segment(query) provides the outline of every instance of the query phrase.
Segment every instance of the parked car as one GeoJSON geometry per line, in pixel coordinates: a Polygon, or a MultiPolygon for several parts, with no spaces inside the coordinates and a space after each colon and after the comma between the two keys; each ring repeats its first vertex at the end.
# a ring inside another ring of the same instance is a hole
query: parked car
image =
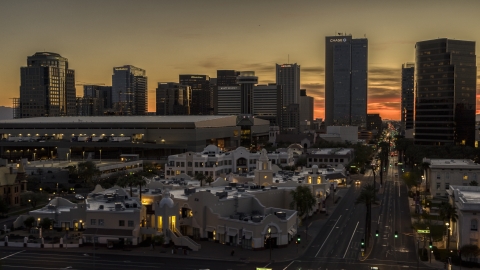
{"type": "Polygon", "coordinates": [[[80,194],[76,194],[75,197],[75,199],[80,200],[84,200],[84,196],[83,196],[80,194]]]}
{"type": "Polygon", "coordinates": [[[358,180],[355,180],[355,185],[360,185],[361,184],[360,180],[356,179],[358,180]]]}

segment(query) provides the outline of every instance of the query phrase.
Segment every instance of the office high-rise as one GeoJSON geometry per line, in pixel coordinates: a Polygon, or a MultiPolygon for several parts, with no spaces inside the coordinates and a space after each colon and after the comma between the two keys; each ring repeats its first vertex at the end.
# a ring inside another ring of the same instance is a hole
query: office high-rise
{"type": "Polygon", "coordinates": [[[86,97],[90,97],[102,99],[103,103],[103,108],[108,110],[113,108],[112,107],[112,86],[96,85],[84,85],[84,98],[86,97]]]}
{"type": "Polygon", "coordinates": [[[272,84],[266,85],[257,85],[253,87],[253,113],[255,117],[269,121],[271,126],[277,126],[281,125],[283,104],[282,98],[283,98],[282,88],[280,85],[272,84]]]}
{"type": "Polygon", "coordinates": [[[131,65],[125,65],[121,67],[113,67],[112,84],[112,105],[117,115],[146,115],[148,110],[147,103],[148,99],[147,90],[147,80],[146,71],[131,65]]]}
{"type": "Polygon", "coordinates": [[[401,125],[402,131],[409,129],[413,129],[414,117],[414,83],[415,67],[414,63],[406,63],[402,65],[401,98],[401,125]]]}
{"type": "Polygon", "coordinates": [[[241,110],[240,114],[254,114],[253,103],[253,94],[254,96],[253,89],[254,85],[258,84],[258,78],[253,71],[242,71],[237,78],[237,83],[240,87],[241,97],[240,102],[241,110]]]}
{"type": "Polygon", "coordinates": [[[475,48],[475,42],[443,38],[439,39],[417,42],[415,58],[415,101],[414,138],[415,144],[432,145],[465,145],[474,146],[475,140],[476,87],[477,74],[475,48]]]}
{"type": "Polygon", "coordinates": [[[336,125],[350,125],[362,127],[366,127],[367,101],[368,65],[368,41],[366,38],[358,39],[353,39],[352,36],[327,36],[325,40],[326,44],[325,48],[325,121],[327,126],[336,125]]]}
{"type": "Polygon", "coordinates": [[[191,87],[172,82],[166,82],[164,83],[158,83],[158,86],[156,90],[156,115],[190,115],[191,91],[191,87]]]}
{"type": "Polygon", "coordinates": [[[179,83],[182,85],[186,85],[191,87],[192,92],[190,110],[190,115],[209,115],[213,114],[213,90],[210,84],[210,77],[207,75],[179,75],[179,83]]]}
{"type": "Polygon", "coordinates": [[[300,109],[300,122],[306,122],[304,121],[313,122],[314,112],[314,98],[309,96],[307,96],[306,89],[301,89],[300,92],[300,97],[299,101],[300,109]]]}
{"type": "Polygon", "coordinates": [[[281,86],[283,90],[283,106],[285,107],[290,104],[298,104],[300,95],[300,65],[296,64],[281,64],[283,65],[276,64],[276,84],[281,86]]]}
{"type": "Polygon", "coordinates": [[[241,75],[239,71],[231,70],[217,70],[217,81],[216,85],[219,86],[234,86],[238,85],[237,82],[237,76],[241,75]]]}
{"type": "Polygon", "coordinates": [[[56,116],[72,116],[76,115],[76,106],[75,71],[69,68],[67,59],[56,53],[48,52],[38,52],[27,58],[27,67],[21,67],[21,76],[20,97],[16,102],[15,109],[17,113],[15,117],[22,118],[56,116]]]}

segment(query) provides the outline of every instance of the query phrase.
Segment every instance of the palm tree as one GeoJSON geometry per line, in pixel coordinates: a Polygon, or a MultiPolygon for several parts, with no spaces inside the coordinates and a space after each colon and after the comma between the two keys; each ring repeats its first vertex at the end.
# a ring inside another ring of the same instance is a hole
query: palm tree
{"type": "MultiPolygon", "coordinates": [[[[452,223],[457,221],[458,216],[456,212],[456,208],[454,207],[449,203],[442,202],[442,203],[439,210],[440,210],[440,217],[441,217],[443,221],[451,222],[452,223]]],[[[449,248],[449,232],[447,229],[447,251],[449,248]]]]}
{"type": "Polygon", "coordinates": [[[130,189],[130,196],[133,197],[133,191],[132,189],[134,185],[134,176],[131,174],[127,174],[127,175],[120,177],[116,182],[117,185],[124,188],[128,186],[130,189]]]}
{"type": "Polygon", "coordinates": [[[139,188],[139,195],[140,203],[142,200],[142,192],[141,190],[142,186],[146,186],[147,182],[146,181],[143,173],[139,173],[137,174],[133,174],[134,176],[133,180],[134,182],[134,186],[138,186],[139,188]]]}
{"type": "Polygon", "coordinates": [[[373,185],[369,184],[367,184],[362,190],[358,198],[356,199],[355,204],[365,204],[366,208],[366,220],[365,241],[367,247],[369,242],[369,237],[371,233],[371,206],[373,202],[375,202],[376,196],[375,198],[375,193],[376,191],[373,185]]]}
{"type": "Polygon", "coordinates": [[[210,184],[214,181],[213,177],[209,175],[205,180],[205,181],[210,187],[210,184]]]}
{"type": "Polygon", "coordinates": [[[198,173],[195,175],[195,179],[199,181],[200,182],[200,186],[203,186],[203,182],[205,179],[206,178],[204,174],[202,173],[198,173]]]}

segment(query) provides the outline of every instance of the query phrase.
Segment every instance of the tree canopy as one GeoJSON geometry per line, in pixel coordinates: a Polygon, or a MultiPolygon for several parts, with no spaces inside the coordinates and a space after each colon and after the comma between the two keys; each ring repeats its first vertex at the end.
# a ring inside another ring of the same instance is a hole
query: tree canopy
{"type": "Polygon", "coordinates": [[[84,182],[94,187],[96,185],[100,182],[100,177],[101,173],[96,166],[97,165],[93,162],[91,161],[88,161],[84,162],[78,163],[77,171],[78,177],[84,180],[84,182]]]}
{"type": "Polygon", "coordinates": [[[298,215],[300,219],[305,218],[308,214],[311,210],[312,211],[317,201],[314,195],[308,186],[296,186],[298,187],[290,192],[293,200],[290,205],[292,208],[296,207],[297,212],[298,210],[298,215]]]}

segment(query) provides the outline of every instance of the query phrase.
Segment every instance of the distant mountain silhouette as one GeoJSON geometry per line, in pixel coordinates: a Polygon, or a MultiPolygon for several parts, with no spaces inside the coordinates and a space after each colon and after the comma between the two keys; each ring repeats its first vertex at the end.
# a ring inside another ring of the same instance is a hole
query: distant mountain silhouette
{"type": "Polygon", "coordinates": [[[0,106],[0,120],[4,120],[13,119],[13,108],[9,107],[0,106]]]}

